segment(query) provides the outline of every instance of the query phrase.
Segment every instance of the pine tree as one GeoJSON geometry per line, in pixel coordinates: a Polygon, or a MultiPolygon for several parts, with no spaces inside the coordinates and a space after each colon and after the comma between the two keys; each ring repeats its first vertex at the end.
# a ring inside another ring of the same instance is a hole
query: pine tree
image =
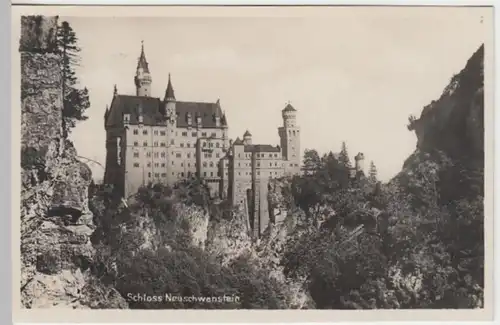
{"type": "Polygon", "coordinates": [[[343,166],[347,168],[351,168],[352,167],[347,149],[346,143],[344,142],[342,142],[342,146],[340,154],[338,159],[339,161],[343,166]]]}
{"type": "Polygon", "coordinates": [[[321,159],[317,151],[313,149],[311,150],[306,149],[304,153],[304,157],[303,164],[306,175],[311,175],[316,173],[321,167],[321,159]]]}
{"type": "Polygon", "coordinates": [[[71,128],[75,126],[76,121],[82,121],[88,119],[84,114],[85,110],[90,106],[89,97],[87,88],[80,89],[77,87],[78,83],[78,79],[76,76],[75,69],[79,64],[80,59],[79,55],[80,49],[77,44],[78,40],[75,33],[69,23],[65,21],[58,26],[57,39],[57,46],[58,52],[61,56],[61,69],[63,81],[63,131],[64,137],[67,137],[71,128]]]}
{"type": "Polygon", "coordinates": [[[370,162],[369,177],[369,181],[374,184],[377,183],[378,179],[377,178],[377,170],[375,165],[373,161],[370,162]]]}

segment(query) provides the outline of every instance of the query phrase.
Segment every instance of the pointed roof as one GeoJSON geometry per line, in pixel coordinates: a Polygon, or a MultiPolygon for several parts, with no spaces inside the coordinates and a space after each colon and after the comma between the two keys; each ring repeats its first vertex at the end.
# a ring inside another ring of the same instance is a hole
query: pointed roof
{"type": "Polygon", "coordinates": [[[138,62],[137,69],[142,68],[144,71],[145,72],[149,73],[148,63],[145,56],[144,47],[143,41],[141,41],[141,53],[138,62]]]}
{"type": "Polygon", "coordinates": [[[165,99],[175,99],[175,96],[173,88],[171,81],[171,77],[169,73],[168,78],[168,83],[167,88],[165,94],[165,99]]]}
{"type": "MultiPolygon", "coordinates": [[[[220,121],[221,125],[226,126],[227,126],[227,119],[224,111],[223,113],[220,121]]],[[[220,106],[219,107],[220,109],[220,106]]]]}
{"type": "Polygon", "coordinates": [[[287,105],[283,110],[284,112],[291,111],[296,111],[296,110],[289,102],[287,105]]]}
{"type": "Polygon", "coordinates": [[[233,144],[234,145],[242,145],[244,144],[242,140],[238,137],[237,137],[233,144]]]}
{"type": "Polygon", "coordinates": [[[251,134],[247,129],[243,136],[245,137],[250,136],[251,136],[251,134]]]}

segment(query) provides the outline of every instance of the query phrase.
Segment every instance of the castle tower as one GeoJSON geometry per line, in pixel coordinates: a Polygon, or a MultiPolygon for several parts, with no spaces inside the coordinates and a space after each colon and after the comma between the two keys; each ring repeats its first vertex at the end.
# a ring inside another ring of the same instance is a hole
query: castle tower
{"type": "Polygon", "coordinates": [[[243,143],[246,145],[251,145],[252,143],[252,136],[251,134],[247,129],[243,136],[243,143]]]}
{"type": "Polygon", "coordinates": [[[355,168],[356,172],[364,171],[364,154],[362,153],[358,153],[355,157],[355,168]]]}
{"type": "Polygon", "coordinates": [[[176,101],[174,91],[171,80],[171,77],[169,73],[168,80],[168,84],[166,90],[164,99],[165,111],[166,116],[169,121],[169,125],[175,128],[176,126],[177,119],[176,112],[176,101]]]}
{"type": "Polygon", "coordinates": [[[142,41],[141,49],[141,53],[138,62],[137,66],[136,73],[134,80],[136,87],[136,95],[140,96],[151,97],[151,86],[152,80],[151,76],[146,59],[144,51],[144,46],[142,41]]]}
{"type": "Polygon", "coordinates": [[[289,173],[296,174],[300,172],[301,151],[300,150],[300,127],[297,126],[296,121],[296,109],[289,103],[282,111],[283,125],[278,130],[283,158],[285,161],[285,170],[289,173]]]}

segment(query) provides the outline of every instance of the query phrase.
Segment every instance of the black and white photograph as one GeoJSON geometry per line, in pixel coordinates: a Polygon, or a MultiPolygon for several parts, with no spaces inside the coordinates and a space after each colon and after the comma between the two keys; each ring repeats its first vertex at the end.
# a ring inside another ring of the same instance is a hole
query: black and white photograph
{"type": "Polygon", "coordinates": [[[19,114],[19,185],[19,214],[13,214],[19,257],[14,303],[22,310],[84,310],[288,310],[315,311],[451,310],[482,311],[492,318],[492,169],[492,64],[493,7],[324,6],[320,7],[123,7],[119,10],[112,7],[23,7],[13,13],[13,88],[12,110],[19,114]]]}

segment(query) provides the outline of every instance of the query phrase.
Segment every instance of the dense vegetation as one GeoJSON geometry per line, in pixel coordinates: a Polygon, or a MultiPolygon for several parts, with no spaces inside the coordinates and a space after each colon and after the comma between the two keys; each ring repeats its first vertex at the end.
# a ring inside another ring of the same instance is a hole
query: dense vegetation
{"type": "MultiPolygon", "coordinates": [[[[421,163],[410,181],[414,186],[401,186],[398,179],[403,179],[405,174],[384,186],[361,177],[357,182],[347,183],[342,164],[330,154],[318,161],[315,170],[310,170],[307,176],[294,178],[293,191],[296,202],[305,210],[312,221],[310,226],[299,230],[297,235],[290,236],[283,260],[286,274],[291,277],[305,275],[310,293],[318,308],[348,309],[353,308],[469,308],[482,306],[484,250],[483,245],[483,200],[481,175],[471,182],[476,184],[463,193],[454,192],[456,199],[440,202],[439,197],[450,191],[449,185],[437,182],[440,177],[459,176],[470,172],[457,169],[455,165],[442,169],[434,176],[435,170],[421,163]],[[325,206],[332,212],[324,216],[325,206]],[[416,178],[423,181],[417,185],[416,178]]],[[[310,151],[306,157],[317,157],[317,153],[310,151]]]]}
{"type": "Polygon", "coordinates": [[[132,203],[126,206],[115,200],[105,191],[94,193],[91,205],[99,226],[93,237],[98,254],[94,272],[106,283],[113,285],[126,299],[131,295],[161,296],[168,293],[179,296],[214,297],[232,296],[239,297],[239,301],[232,300],[224,303],[154,301],[154,302],[129,300],[131,308],[147,309],[182,308],[235,308],[252,309],[256,308],[273,309],[285,308],[287,298],[276,281],[270,278],[267,273],[250,262],[248,256],[243,255],[226,266],[222,266],[213,255],[201,248],[197,243],[190,228],[191,224],[181,214],[178,207],[202,218],[207,207],[211,212],[210,219],[224,218],[226,210],[218,208],[207,196],[207,189],[195,179],[178,184],[174,188],[151,184],[140,189],[132,203]],[[148,246],[143,233],[154,232],[148,246]]]}

